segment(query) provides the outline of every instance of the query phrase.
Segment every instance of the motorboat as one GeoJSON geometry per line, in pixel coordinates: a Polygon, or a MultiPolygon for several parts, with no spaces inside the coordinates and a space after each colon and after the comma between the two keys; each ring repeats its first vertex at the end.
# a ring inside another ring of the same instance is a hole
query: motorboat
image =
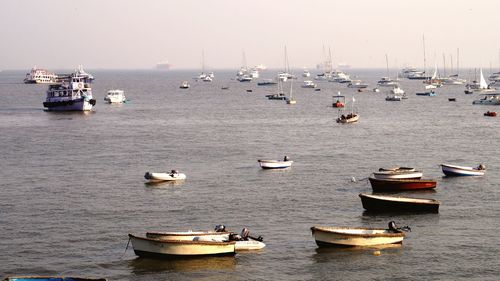
{"type": "Polygon", "coordinates": [[[190,85],[188,81],[183,81],[180,86],[179,88],[184,89],[189,89],[190,87],[190,85]]]}
{"type": "Polygon", "coordinates": [[[311,227],[311,231],[316,243],[320,247],[338,247],[375,246],[389,244],[401,243],[406,236],[404,232],[410,230],[409,226],[401,228],[396,227],[394,222],[389,222],[389,229],[375,228],[366,228],[338,227],[316,226],[311,227]]]}
{"type": "Polygon", "coordinates": [[[171,172],[170,173],[160,172],[161,173],[155,172],[146,172],[144,176],[146,180],[147,180],[151,182],[170,181],[186,180],[186,176],[184,173],[180,173],[176,170],[171,170],[171,172]]]}
{"type": "Polygon", "coordinates": [[[92,90],[89,83],[85,82],[85,77],[71,76],[62,82],[49,85],[46,95],[46,99],[43,105],[49,111],[91,111],[96,102],[92,95],[92,90]]]}
{"type": "Polygon", "coordinates": [[[497,116],[497,112],[493,111],[488,111],[484,113],[484,116],[495,117],[497,116]]]}
{"type": "Polygon", "coordinates": [[[253,79],[253,77],[249,75],[245,74],[240,76],[237,78],[238,81],[243,82],[251,82],[253,79]]]}
{"type": "Polygon", "coordinates": [[[258,162],[261,168],[264,169],[282,169],[291,167],[291,166],[293,163],[292,159],[291,161],[286,155],[282,161],[278,160],[259,159],[258,162]]]}
{"type": "Polygon", "coordinates": [[[235,241],[222,242],[218,241],[204,241],[182,240],[166,240],[135,236],[136,235],[130,234],[128,235],[134,251],[137,256],[144,257],[173,258],[182,258],[208,256],[234,256],[236,253],[235,241]]]}
{"type": "Polygon", "coordinates": [[[359,80],[352,80],[352,82],[348,84],[348,88],[350,88],[363,89],[368,87],[368,84],[364,83],[363,83],[359,80]]]}
{"type": "Polygon", "coordinates": [[[415,198],[403,197],[398,197],[382,195],[366,194],[361,193],[359,196],[362,202],[363,208],[371,212],[404,212],[408,211],[413,212],[433,212],[437,213],[439,209],[440,203],[439,201],[432,199],[415,198]]]}
{"type": "Polygon", "coordinates": [[[313,81],[309,80],[305,80],[301,86],[303,88],[316,88],[317,86],[313,81]]]}
{"type": "Polygon", "coordinates": [[[282,92],[281,92],[274,94],[266,95],[267,98],[271,100],[286,100],[286,97],[284,93],[282,92]]]}
{"type": "Polygon", "coordinates": [[[373,190],[376,191],[397,191],[414,190],[429,189],[436,188],[437,184],[437,181],[430,179],[378,179],[374,177],[368,177],[373,190]]]}
{"type": "Polygon", "coordinates": [[[477,105],[500,105],[500,93],[494,93],[492,94],[481,94],[480,96],[481,98],[472,102],[472,104],[477,105]]]}
{"type": "Polygon", "coordinates": [[[421,92],[417,92],[416,95],[419,96],[437,96],[436,91],[435,93],[432,89],[431,91],[421,92]]]}
{"type": "Polygon", "coordinates": [[[41,69],[34,66],[26,76],[24,80],[24,83],[29,84],[52,84],[57,82],[58,77],[59,76],[54,73],[51,72],[45,69],[41,69]]]}
{"type": "Polygon", "coordinates": [[[386,97],[386,101],[401,101],[401,100],[406,98],[406,95],[404,90],[399,87],[399,85],[395,85],[391,90],[390,94],[386,97]]]}
{"type": "Polygon", "coordinates": [[[404,169],[406,168],[396,168],[398,169],[391,170],[379,169],[379,171],[373,173],[374,178],[379,179],[420,179],[423,175],[423,173],[412,168],[404,169]]]}
{"type": "Polygon", "coordinates": [[[340,96],[340,92],[338,92],[337,96],[333,96],[333,100],[332,107],[337,108],[341,108],[345,107],[345,96],[341,95],[340,96]]]}
{"type": "Polygon", "coordinates": [[[377,88],[373,88],[373,90],[371,91],[375,92],[379,92],[381,91],[377,88]]]}
{"type": "Polygon", "coordinates": [[[383,87],[393,87],[398,85],[397,81],[394,81],[388,77],[382,77],[377,83],[378,86],[383,87]]]}
{"type": "Polygon", "coordinates": [[[240,235],[233,232],[226,231],[225,226],[223,225],[217,225],[214,231],[195,231],[173,232],[147,232],[145,237],[154,239],[165,240],[196,241],[214,241],[219,242],[236,241],[236,251],[255,250],[259,250],[265,247],[262,236],[254,237],[250,235],[250,231],[244,227],[240,235]]]}
{"type": "Polygon", "coordinates": [[[346,115],[343,114],[339,117],[336,120],[337,123],[342,123],[344,124],[349,123],[353,123],[358,121],[359,119],[359,115],[356,113],[350,113],[346,115]]]}
{"type": "Polygon", "coordinates": [[[483,176],[486,170],[485,166],[481,164],[476,167],[459,166],[455,165],[445,164],[441,164],[441,166],[443,173],[447,176],[483,176]]]}
{"type": "Polygon", "coordinates": [[[302,74],[303,77],[310,77],[311,76],[310,72],[306,69],[305,68],[302,74]]]}
{"type": "Polygon", "coordinates": [[[107,281],[107,279],[105,278],[94,278],[80,277],[58,276],[13,276],[11,277],[7,277],[2,281],[107,281]]]}
{"type": "Polygon", "coordinates": [[[109,103],[122,103],[126,101],[126,98],[123,90],[113,89],[115,90],[109,90],[103,100],[109,103]]]}

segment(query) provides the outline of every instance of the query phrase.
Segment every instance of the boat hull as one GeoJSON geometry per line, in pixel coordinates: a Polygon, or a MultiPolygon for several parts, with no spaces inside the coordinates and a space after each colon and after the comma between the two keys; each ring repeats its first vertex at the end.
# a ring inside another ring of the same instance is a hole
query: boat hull
{"type": "Polygon", "coordinates": [[[316,243],[320,247],[345,247],[368,246],[374,246],[388,244],[402,243],[405,236],[404,232],[390,232],[384,229],[358,228],[325,227],[312,227],[311,230],[316,243]]]}
{"type": "Polygon", "coordinates": [[[235,242],[224,242],[202,241],[191,241],[169,240],[163,240],[139,237],[129,234],[129,237],[136,255],[143,257],[174,258],[183,258],[206,256],[235,256],[235,242]]]}
{"type": "Polygon", "coordinates": [[[286,161],[266,160],[258,160],[259,164],[262,169],[283,169],[291,167],[291,166],[293,163],[293,161],[286,161]]]}
{"type": "Polygon", "coordinates": [[[401,197],[383,196],[363,194],[358,194],[361,199],[363,208],[371,212],[425,212],[438,213],[440,204],[438,200],[429,199],[411,198],[401,197]]]}
{"type": "Polygon", "coordinates": [[[434,180],[408,179],[395,179],[397,180],[377,179],[370,176],[369,180],[373,190],[376,191],[391,191],[412,190],[429,189],[436,188],[437,184],[438,183],[434,180]]]}
{"type": "Polygon", "coordinates": [[[472,167],[467,167],[452,165],[445,164],[441,164],[442,169],[443,173],[447,176],[483,176],[485,172],[485,170],[479,170],[472,167]]]}
{"type": "Polygon", "coordinates": [[[353,116],[348,118],[337,118],[336,122],[339,123],[344,124],[357,122],[359,119],[359,114],[358,116],[357,114],[353,116]]]}
{"type": "Polygon", "coordinates": [[[93,106],[97,102],[93,99],[89,100],[81,99],[79,100],[70,100],[66,101],[50,102],[44,102],[43,105],[49,111],[88,111],[92,110],[93,106]]]}
{"type": "Polygon", "coordinates": [[[376,179],[420,179],[423,175],[423,173],[418,171],[409,172],[401,171],[403,172],[391,171],[381,171],[377,172],[372,173],[376,179]]]}

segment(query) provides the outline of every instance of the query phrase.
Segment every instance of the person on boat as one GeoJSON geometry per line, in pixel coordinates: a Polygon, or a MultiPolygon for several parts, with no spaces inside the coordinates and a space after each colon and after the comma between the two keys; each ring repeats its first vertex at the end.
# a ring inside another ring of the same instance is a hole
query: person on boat
{"type": "Polygon", "coordinates": [[[178,171],[176,170],[171,170],[170,175],[170,176],[174,177],[178,175],[178,171]]]}
{"type": "Polygon", "coordinates": [[[486,169],[485,165],[481,164],[477,167],[477,170],[485,170],[486,169]]]}
{"type": "Polygon", "coordinates": [[[289,160],[288,156],[284,156],[284,161],[289,161],[289,160]]]}

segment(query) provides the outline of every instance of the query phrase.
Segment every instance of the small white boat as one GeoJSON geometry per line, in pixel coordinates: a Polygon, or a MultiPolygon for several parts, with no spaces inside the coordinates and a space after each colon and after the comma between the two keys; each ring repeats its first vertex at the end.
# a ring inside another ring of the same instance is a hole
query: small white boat
{"type": "Polygon", "coordinates": [[[126,101],[126,98],[123,90],[122,90],[114,89],[116,90],[112,90],[108,91],[106,97],[104,97],[104,100],[109,103],[122,103],[126,101]]]}
{"type": "Polygon", "coordinates": [[[147,172],[146,173],[144,177],[151,182],[168,181],[173,181],[182,180],[186,179],[186,175],[175,170],[173,170],[169,173],[165,173],[147,172]]]}
{"type": "Polygon", "coordinates": [[[380,92],[379,88],[373,88],[373,92],[380,92]]]}
{"type": "Polygon", "coordinates": [[[311,73],[310,75],[310,72],[306,69],[305,68],[302,74],[303,77],[310,77],[311,73]]]}
{"type": "Polygon", "coordinates": [[[405,237],[404,228],[396,228],[394,222],[389,223],[390,229],[372,228],[362,228],[340,227],[329,227],[317,226],[311,227],[312,234],[316,242],[319,247],[332,246],[341,246],[345,247],[362,246],[374,246],[379,245],[401,243],[405,237]]]}
{"type": "Polygon", "coordinates": [[[180,86],[181,89],[186,89],[190,88],[190,83],[189,85],[188,81],[183,81],[180,86]]]}
{"type": "Polygon", "coordinates": [[[236,252],[235,246],[236,242],[202,241],[163,240],[144,237],[140,237],[130,234],[129,233],[129,238],[136,255],[143,257],[179,258],[186,257],[211,256],[234,256],[236,252]]]}
{"type": "Polygon", "coordinates": [[[309,80],[305,80],[301,86],[303,88],[316,88],[317,86],[313,81],[309,80]]]}
{"type": "Polygon", "coordinates": [[[420,179],[423,175],[423,173],[412,168],[401,168],[397,167],[399,168],[385,169],[379,169],[379,171],[373,173],[374,177],[377,179],[420,179]]]}
{"type": "Polygon", "coordinates": [[[443,173],[447,176],[483,176],[486,170],[485,166],[481,164],[476,167],[471,167],[461,166],[446,164],[441,164],[442,169],[443,173]]]}
{"type": "Polygon", "coordinates": [[[293,163],[292,159],[291,161],[287,156],[285,156],[283,161],[277,160],[271,160],[259,159],[258,162],[261,168],[264,169],[282,169],[291,167],[291,166],[293,163]]]}

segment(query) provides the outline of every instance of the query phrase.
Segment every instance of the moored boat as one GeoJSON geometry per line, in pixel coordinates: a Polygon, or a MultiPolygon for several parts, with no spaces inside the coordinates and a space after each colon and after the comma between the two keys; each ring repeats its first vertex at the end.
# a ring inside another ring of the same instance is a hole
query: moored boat
{"type": "Polygon", "coordinates": [[[144,176],[145,178],[146,179],[152,182],[165,181],[173,181],[182,180],[186,179],[186,175],[184,173],[180,173],[176,170],[172,170],[170,173],[166,173],[162,172],[158,173],[159,172],[146,172],[144,176]]]}
{"type": "Polygon", "coordinates": [[[112,90],[108,91],[106,97],[104,97],[104,100],[109,103],[122,103],[126,101],[126,98],[123,90],[122,90],[114,89],[116,90],[112,90]]]}
{"type": "Polygon", "coordinates": [[[188,81],[183,81],[180,86],[179,88],[183,89],[187,89],[190,88],[190,85],[188,81]]]}
{"type": "Polygon", "coordinates": [[[129,233],[129,238],[136,255],[143,257],[175,258],[181,258],[205,256],[235,256],[235,242],[233,241],[228,242],[210,241],[165,240],[143,237],[139,237],[129,233]]]}
{"type": "Polygon", "coordinates": [[[337,123],[345,123],[343,124],[349,123],[353,123],[358,121],[359,119],[359,115],[355,113],[350,113],[346,115],[343,114],[339,117],[336,120],[337,123]]]}
{"type": "Polygon", "coordinates": [[[373,212],[399,212],[403,211],[420,212],[438,212],[440,204],[440,202],[436,200],[432,199],[414,198],[403,197],[399,197],[380,195],[372,195],[360,193],[359,196],[361,199],[363,207],[365,210],[373,212]]]}
{"type": "Polygon", "coordinates": [[[55,84],[50,84],[46,94],[46,99],[42,105],[50,111],[91,111],[96,102],[92,95],[92,90],[89,83],[85,82],[85,78],[73,75],[68,80],[55,84]]]}
{"type": "Polygon", "coordinates": [[[488,111],[484,113],[484,116],[495,117],[497,116],[497,112],[493,111],[488,111]]]}
{"type": "Polygon", "coordinates": [[[291,167],[291,166],[293,163],[292,159],[291,161],[287,156],[285,156],[283,161],[277,160],[273,160],[259,159],[258,162],[261,168],[264,169],[282,169],[291,167]]]}
{"type": "Polygon", "coordinates": [[[441,166],[443,173],[447,176],[483,176],[486,170],[485,166],[481,164],[476,167],[459,166],[455,165],[445,164],[441,164],[441,166]]]}
{"type": "Polygon", "coordinates": [[[333,246],[340,247],[369,246],[375,246],[379,245],[401,243],[406,236],[402,228],[397,228],[392,221],[389,225],[390,229],[374,228],[363,228],[341,227],[334,227],[316,226],[310,227],[316,243],[320,247],[329,247],[333,246]]]}
{"type": "Polygon", "coordinates": [[[420,171],[414,171],[416,170],[412,168],[410,169],[406,169],[402,168],[404,169],[397,169],[389,170],[379,169],[379,171],[373,173],[374,177],[377,179],[420,179],[423,175],[424,174],[420,171]]]}
{"type": "Polygon", "coordinates": [[[56,276],[11,276],[13,277],[8,277],[2,280],[5,281],[107,281],[107,279],[105,278],[94,278],[78,277],[56,276]]]}
{"type": "Polygon", "coordinates": [[[333,96],[333,100],[332,107],[338,108],[342,108],[345,107],[345,96],[340,95],[340,92],[338,92],[337,96],[333,96]]]}
{"type": "Polygon", "coordinates": [[[369,180],[373,190],[376,191],[394,191],[411,190],[415,190],[436,188],[437,184],[438,183],[434,180],[410,179],[377,179],[373,177],[370,177],[369,180]]]}

